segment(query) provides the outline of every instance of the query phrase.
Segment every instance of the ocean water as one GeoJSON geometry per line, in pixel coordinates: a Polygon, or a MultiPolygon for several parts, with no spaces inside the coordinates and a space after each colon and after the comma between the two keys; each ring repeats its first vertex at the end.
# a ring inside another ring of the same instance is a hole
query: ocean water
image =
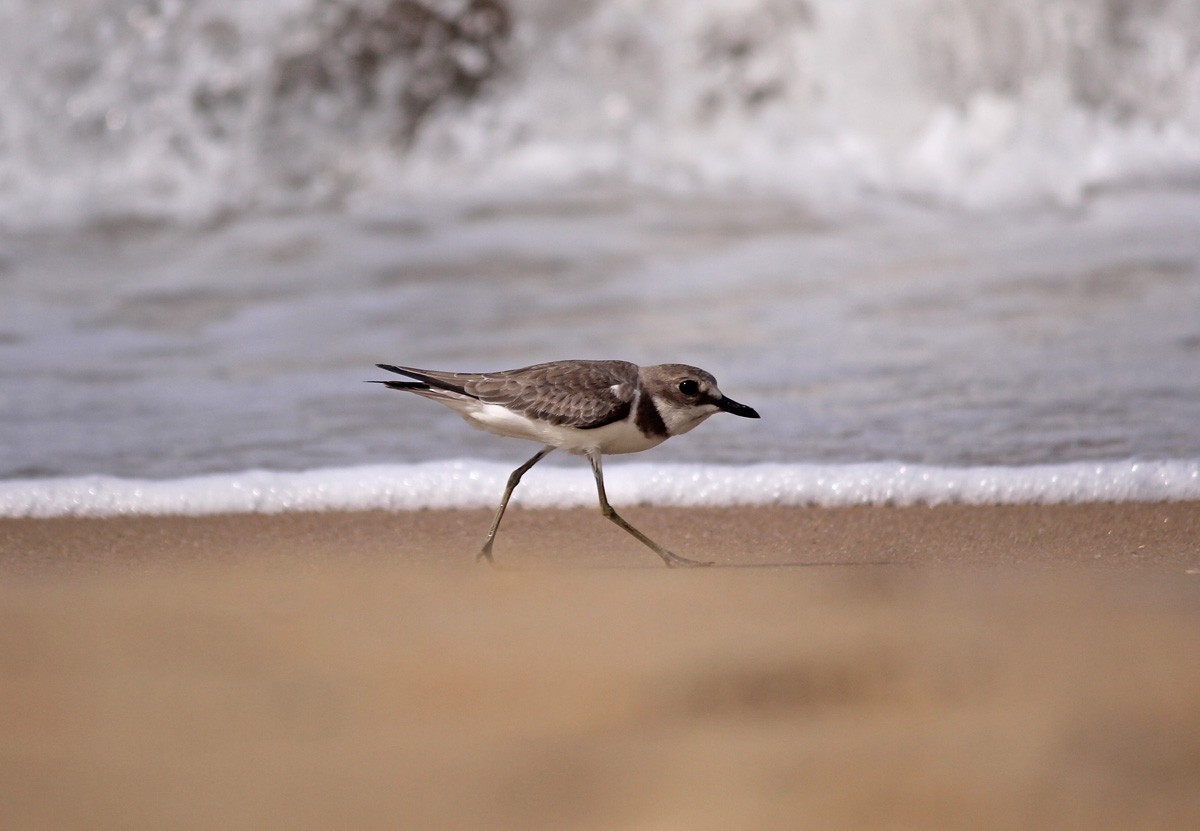
{"type": "MultiPolygon", "coordinates": [[[[614,500],[680,504],[816,504],[1196,498],[1200,446],[1200,7],[1188,2],[967,0],[673,3],[427,0],[115,2],[0,0],[0,429],[0,512],[11,515],[489,504],[532,445],[475,432],[437,405],[370,385],[376,362],[483,371],[572,356],[692,363],[713,371],[727,394],[760,410],[761,421],[715,417],[691,434],[607,467],[614,500]]],[[[526,504],[580,504],[593,498],[586,465],[552,455],[521,487],[526,504]]]]}

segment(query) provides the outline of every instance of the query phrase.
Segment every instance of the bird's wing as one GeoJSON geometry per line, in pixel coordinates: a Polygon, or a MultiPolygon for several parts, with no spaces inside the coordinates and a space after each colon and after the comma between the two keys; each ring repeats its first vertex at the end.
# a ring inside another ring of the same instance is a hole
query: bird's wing
{"type": "Polygon", "coordinates": [[[472,397],[485,403],[499,405],[526,416],[553,424],[591,430],[628,417],[638,384],[638,369],[636,365],[621,361],[582,361],[560,361],[493,373],[453,373],[380,365],[384,369],[408,376],[434,389],[472,397]]]}

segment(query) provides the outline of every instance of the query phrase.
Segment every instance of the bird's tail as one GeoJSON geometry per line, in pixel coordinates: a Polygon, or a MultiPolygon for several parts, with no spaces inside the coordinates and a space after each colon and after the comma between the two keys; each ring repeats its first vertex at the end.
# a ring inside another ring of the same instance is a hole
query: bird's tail
{"type": "Polygon", "coordinates": [[[416,381],[376,381],[393,389],[415,391],[440,391],[457,395],[472,397],[467,391],[454,373],[437,372],[377,363],[378,368],[413,378],[416,381]]]}
{"type": "Polygon", "coordinates": [[[390,381],[371,380],[366,382],[380,384],[391,389],[413,391],[429,391],[430,386],[422,382],[418,382],[390,381]]]}

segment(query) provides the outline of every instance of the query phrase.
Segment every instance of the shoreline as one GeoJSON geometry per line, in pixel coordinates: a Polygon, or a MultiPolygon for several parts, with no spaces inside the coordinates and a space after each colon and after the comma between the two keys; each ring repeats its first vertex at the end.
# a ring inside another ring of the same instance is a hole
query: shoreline
{"type": "MultiPolygon", "coordinates": [[[[1182,572],[1200,568],[1200,502],[1042,504],[1038,505],[669,508],[661,507],[617,508],[625,518],[672,551],[721,566],[863,565],[1080,567],[1135,568],[1182,572]]],[[[291,513],[0,519],[0,573],[31,574],[180,565],[299,561],[372,561],[444,567],[471,566],[493,514],[487,509],[429,509],[414,511],[332,511],[291,513]]],[[[658,558],[592,509],[511,508],[497,537],[495,554],[497,565],[632,568],[662,566],[658,558]]]]}

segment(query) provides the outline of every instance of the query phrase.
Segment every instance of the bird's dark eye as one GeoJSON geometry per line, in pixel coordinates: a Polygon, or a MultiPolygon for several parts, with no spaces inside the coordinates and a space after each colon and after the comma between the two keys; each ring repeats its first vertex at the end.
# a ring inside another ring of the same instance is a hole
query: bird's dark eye
{"type": "Polygon", "coordinates": [[[699,392],[699,385],[697,381],[691,379],[687,379],[679,383],[678,388],[682,394],[689,397],[694,396],[699,392]]]}

